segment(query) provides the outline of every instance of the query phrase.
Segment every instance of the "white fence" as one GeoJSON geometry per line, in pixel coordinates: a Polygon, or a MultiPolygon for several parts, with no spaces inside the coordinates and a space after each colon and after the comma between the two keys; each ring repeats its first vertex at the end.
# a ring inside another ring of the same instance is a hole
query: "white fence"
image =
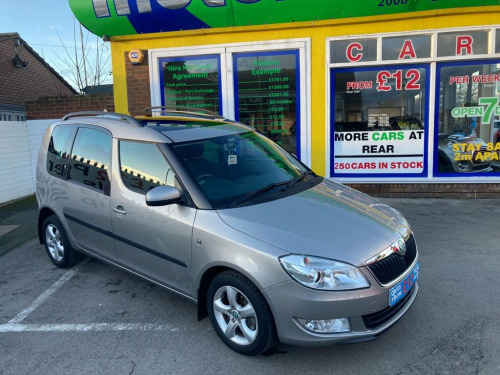
{"type": "Polygon", "coordinates": [[[35,193],[35,171],[38,154],[38,152],[46,127],[56,120],[32,120],[25,122],[0,121],[0,204],[27,196],[35,193]]]}

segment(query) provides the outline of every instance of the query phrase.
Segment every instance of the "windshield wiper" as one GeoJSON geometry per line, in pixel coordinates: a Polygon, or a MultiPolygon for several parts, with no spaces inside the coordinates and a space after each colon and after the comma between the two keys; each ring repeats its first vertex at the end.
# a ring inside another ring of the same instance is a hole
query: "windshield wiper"
{"type": "Polygon", "coordinates": [[[317,177],[316,173],[310,170],[304,172],[303,173],[292,180],[288,182],[288,183],[285,188],[288,189],[289,189],[293,186],[299,182],[303,180],[308,176],[310,176],[317,177]]]}
{"type": "Polygon", "coordinates": [[[285,185],[290,183],[290,181],[280,181],[282,182],[272,183],[259,189],[249,193],[242,197],[241,199],[237,200],[229,205],[229,209],[237,206],[253,198],[269,191],[279,186],[285,185]]]}

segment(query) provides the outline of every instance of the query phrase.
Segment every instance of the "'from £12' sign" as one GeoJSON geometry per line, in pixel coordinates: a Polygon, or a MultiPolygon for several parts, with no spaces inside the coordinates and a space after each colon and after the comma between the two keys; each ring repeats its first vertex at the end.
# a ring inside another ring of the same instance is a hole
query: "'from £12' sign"
{"type": "MultiPolygon", "coordinates": [[[[376,90],[379,92],[387,92],[393,90],[399,91],[404,90],[420,90],[421,86],[419,82],[421,77],[420,71],[417,69],[410,69],[405,72],[402,70],[389,71],[385,70],[378,72],[376,78],[376,90]]],[[[373,81],[348,81],[346,84],[346,90],[368,90],[373,88],[373,81]]]]}
{"type": "MultiPolygon", "coordinates": [[[[393,79],[395,82],[395,90],[399,91],[403,89],[403,73],[402,70],[396,70],[393,74],[389,71],[382,71],[377,74],[377,91],[391,91],[392,86],[388,84],[388,79],[393,79]]],[[[420,72],[416,69],[411,69],[405,72],[405,78],[409,80],[404,87],[405,90],[420,90],[420,85],[418,82],[420,78],[420,72]]]]}

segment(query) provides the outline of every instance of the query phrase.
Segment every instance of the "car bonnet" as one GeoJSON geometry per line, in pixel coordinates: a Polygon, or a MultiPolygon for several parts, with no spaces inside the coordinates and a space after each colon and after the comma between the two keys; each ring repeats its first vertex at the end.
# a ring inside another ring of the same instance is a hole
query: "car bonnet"
{"type": "Polygon", "coordinates": [[[325,179],[321,184],[310,189],[294,195],[268,202],[238,208],[218,210],[218,214],[225,223],[234,229],[278,247],[291,253],[317,256],[341,261],[358,266],[364,265],[366,261],[384,250],[410,228],[403,216],[396,210],[367,195],[325,179]]]}

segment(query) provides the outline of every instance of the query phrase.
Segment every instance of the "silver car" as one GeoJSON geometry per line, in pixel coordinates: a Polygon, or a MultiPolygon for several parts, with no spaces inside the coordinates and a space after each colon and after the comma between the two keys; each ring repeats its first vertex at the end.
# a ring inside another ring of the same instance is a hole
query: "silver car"
{"type": "Polygon", "coordinates": [[[217,334],[233,350],[246,355],[258,355],[281,342],[294,345],[321,345],[358,342],[374,339],[383,334],[403,316],[417,296],[419,271],[418,254],[414,236],[405,218],[397,211],[368,196],[319,176],[276,144],[246,125],[208,115],[177,112],[137,118],[109,113],[78,113],[68,115],[48,127],[40,150],[37,167],[37,197],[39,205],[39,237],[53,263],[60,268],[73,266],[86,254],[129,271],[197,303],[199,320],[208,315],[217,334]]]}
{"type": "Polygon", "coordinates": [[[439,173],[463,173],[486,172],[492,172],[492,152],[488,152],[488,146],[485,142],[478,138],[469,137],[459,134],[448,135],[444,134],[439,134],[438,139],[438,158],[437,169],[439,173]]]}

